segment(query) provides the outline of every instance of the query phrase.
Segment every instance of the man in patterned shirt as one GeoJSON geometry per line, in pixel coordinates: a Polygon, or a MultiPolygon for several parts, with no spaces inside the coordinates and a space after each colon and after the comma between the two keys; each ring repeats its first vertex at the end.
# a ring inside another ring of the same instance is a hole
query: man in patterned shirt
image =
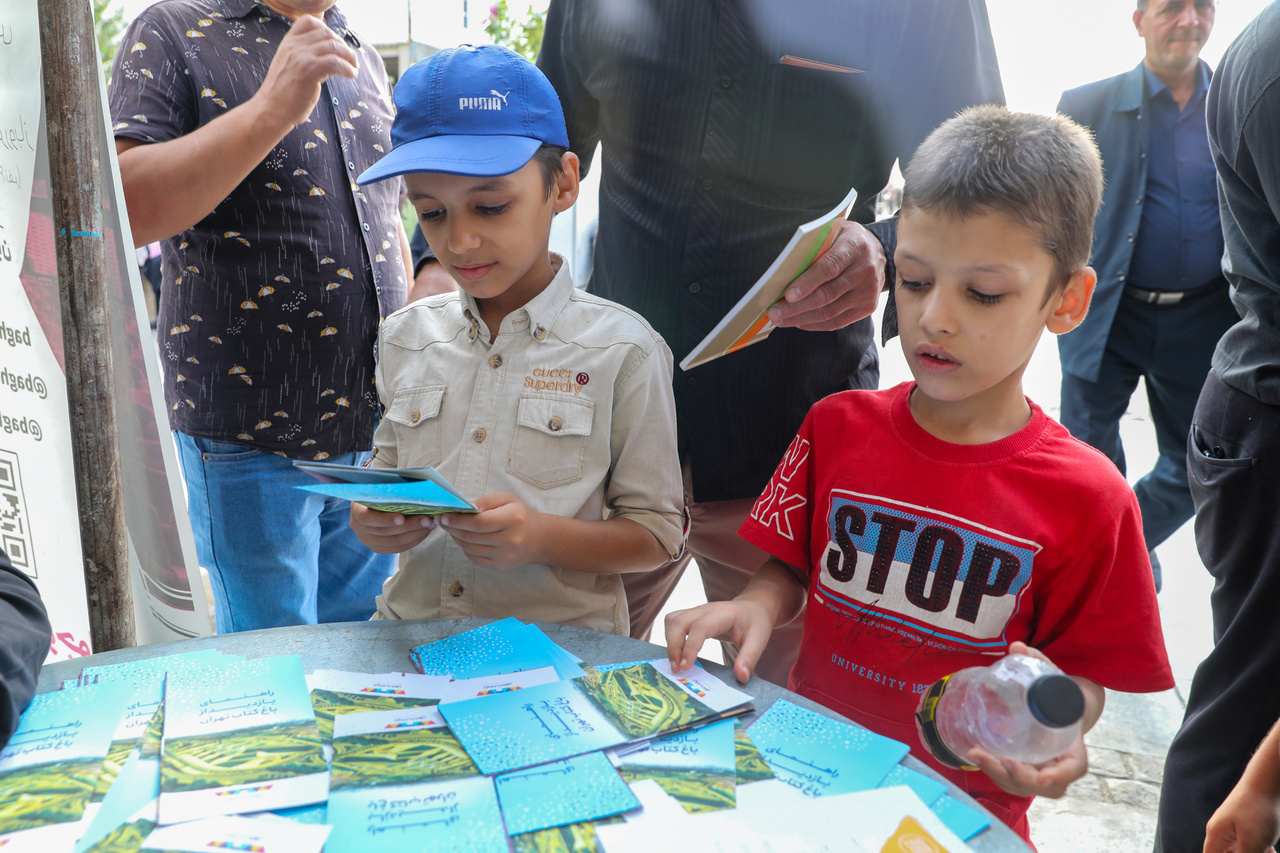
{"type": "Polygon", "coordinates": [[[353,179],[388,151],[392,110],[385,68],[373,47],[352,33],[332,0],[165,0],[144,11],[126,32],[111,76],[110,99],[123,186],[136,244],[162,239],[164,280],[158,329],[166,398],[185,477],[198,557],[210,572],[218,632],[366,618],[394,562],[369,551],[350,533],[346,501],[328,501],[292,487],[310,479],[291,467],[292,458],[358,462],[366,457],[378,413],[373,376],[378,321],[404,304],[408,244],[398,216],[396,183],[357,188],[353,179]]]}

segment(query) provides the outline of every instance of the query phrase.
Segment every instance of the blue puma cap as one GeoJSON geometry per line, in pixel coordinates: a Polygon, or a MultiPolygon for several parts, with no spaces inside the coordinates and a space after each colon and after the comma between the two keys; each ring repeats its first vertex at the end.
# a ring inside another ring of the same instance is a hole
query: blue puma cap
{"type": "Polygon", "coordinates": [[[397,112],[391,131],[392,150],[357,178],[361,185],[408,173],[429,172],[482,177],[507,175],[523,167],[543,143],[569,148],[562,106],[552,85],[534,64],[508,49],[494,45],[466,46],[443,50],[407,69],[396,85],[393,96],[397,112]]]}

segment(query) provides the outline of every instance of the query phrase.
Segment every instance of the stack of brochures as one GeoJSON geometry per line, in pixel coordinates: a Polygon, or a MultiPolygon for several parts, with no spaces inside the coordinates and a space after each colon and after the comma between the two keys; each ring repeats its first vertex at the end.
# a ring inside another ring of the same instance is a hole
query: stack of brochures
{"type": "Polygon", "coordinates": [[[640,851],[690,849],[770,850],[802,830],[807,850],[869,851],[970,850],[964,842],[989,824],[980,812],[947,794],[947,785],[902,764],[907,746],[780,699],[747,728],[737,718],[752,710],[751,697],[697,667],[675,674],[665,659],[588,666],[533,626],[507,619],[408,651],[418,673],[361,673],[322,669],[306,674],[296,655],[250,660],[206,651],[84,670],[60,690],[36,697],[0,758],[0,846],[6,851],[121,853],[220,849],[299,853],[363,851],[640,851]],[[937,847],[911,846],[925,836],[937,847]]]}

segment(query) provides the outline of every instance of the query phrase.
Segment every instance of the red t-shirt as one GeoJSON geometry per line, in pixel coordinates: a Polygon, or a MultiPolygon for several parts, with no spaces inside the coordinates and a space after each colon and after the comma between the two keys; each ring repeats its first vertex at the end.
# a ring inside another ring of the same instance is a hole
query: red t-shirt
{"type": "Polygon", "coordinates": [[[939,765],[919,741],[913,718],[922,693],[938,678],[966,667],[990,665],[1017,639],[1042,651],[1064,671],[1125,692],[1153,692],[1173,687],[1139,510],[1132,490],[1107,457],[1075,439],[1032,402],[1029,424],[1003,440],[981,445],[956,445],[930,435],[915,422],[908,404],[913,382],[886,391],[847,391],[817,402],[740,532],[746,540],[810,574],[802,644],[788,687],[880,733],[910,745],[914,752],[1026,836],[1025,813],[1032,799],[1005,794],[983,773],[952,770],[939,765]]]}

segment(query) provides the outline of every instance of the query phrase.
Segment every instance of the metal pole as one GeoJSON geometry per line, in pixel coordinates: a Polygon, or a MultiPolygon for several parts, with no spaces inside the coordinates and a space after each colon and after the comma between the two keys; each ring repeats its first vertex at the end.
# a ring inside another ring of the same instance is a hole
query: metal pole
{"type": "Polygon", "coordinates": [[[73,453],[90,627],[95,652],[135,646],[136,638],[119,449],[107,294],[106,259],[101,212],[102,137],[96,32],[90,0],[38,0],[46,122],[73,453]]]}

